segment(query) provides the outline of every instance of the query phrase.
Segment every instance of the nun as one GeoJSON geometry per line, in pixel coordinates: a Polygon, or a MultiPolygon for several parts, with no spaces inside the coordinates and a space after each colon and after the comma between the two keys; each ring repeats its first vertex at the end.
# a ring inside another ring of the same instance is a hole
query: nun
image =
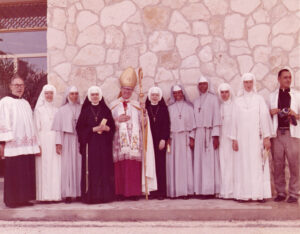
{"type": "Polygon", "coordinates": [[[268,108],[263,97],[257,94],[255,76],[251,73],[245,73],[242,77],[240,90],[237,97],[234,102],[234,106],[232,116],[232,125],[230,135],[234,152],[233,163],[234,169],[234,180],[235,184],[233,194],[234,198],[240,201],[257,200],[263,202],[268,198],[271,198],[271,192],[270,177],[269,162],[265,155],[270,149],[271,144],[269,139],[272,135],[272,123],[268,108]]]}
{"type": "Polygon", "coordinates": [[[167,143],[169,139],[170,133],[170,122],[168,108],[162,96],[162,90],[158,87],[151,87],[148,92],[148,96],[146,102],[146,107],[150,122],[150,125],[153,141],[155,156],[155,162],[157,181],[157,190],[150,193],[151,197],[156,199],[163,200],[166,196],[166,155],[167,143]]]}
{"type": "Polygon", "coordinates": [[[72,86],[67,89],[62,105],[58,110],[54,118],[52,129],[54,131],[56,131],[56,135],[55,139],[56,149],[57,154],[61,155],[61,195],[66,203],[70,203],[75,199],[80,200],[81,194],[81,156],[79,150],[79,146],[78,139],[76,131],[76,126],[79,116],[81,109],[78,90],[75,86],[72,86]]]}
{"type": "Polygon", "coordinates": [[[196,125],[195,141],[194,162],[195,195],[200,195],[201,198],[212,198],[220,192],[220,165],[218,148],[219,146],[219,138],[221,122],[219,99],[212,90],[210,81],[207,77],[201,76],[198,82],[199,96],[194,102],[194,110],[196,125]]]}
{"type": "Polygon", "coordinates": [[[103,203],[113,201],[115,194],[114,169],[112,149],[112,145],[115,129],[115,125],[111,111],[107,106],[103,98],[101,89],[97,86],[93,86],[88,89],[88,94],[83,105],[76,127],[80,145],[80,150],[82,157],[82,177],[81,181],[82,193],[82,201],[89,204],[103,203]]]}
{"type": "Polygon", "coordinates": [[[170,117],[170,138],[169,143],[170,147],[170,151],[167,156],[167,196],[171,198],[179,198],[188,199],[190,195],[193,195],[194,191],[193,164],[194,133],[196,127],[193,110],[193,106],[188,97],[184,89],[181,85],[174,85],[171,89],[171,96],[168,108],[170,117]]]}
{"type": "Polygon", "coordinates": [[[56,201],[61,201],[61,156],[57,154],[56,149],[55,137],[56,133],[51,129],[55,114],[56,114],[58,109],[54,105],[53,101],[55,97],[56,91],[55,86],[48,84],[43,87],[43,88],[38,99],[34,112],[34,120],[37,131],[38,140],[41,148],[41,152],[40,157],[36,157],[36,200],[45,202],[56,201]]]}
{"type": "Polygon", "coordinates": [[[221,83],[218,88],[218,93],[221,103],[220,107],[221,113],[221,125],[219,141],[220,141],[219,151],[220,163],[220,192],[219,197],[225,199],[233,199],[233,189],[234,185],[233,174],[234,170],[233,165],[233,155],[232,142],[229,137],[230,133],[232,116],[233,106],[233,101],[234,95],[232,89],[228,83],[221,83]]]}

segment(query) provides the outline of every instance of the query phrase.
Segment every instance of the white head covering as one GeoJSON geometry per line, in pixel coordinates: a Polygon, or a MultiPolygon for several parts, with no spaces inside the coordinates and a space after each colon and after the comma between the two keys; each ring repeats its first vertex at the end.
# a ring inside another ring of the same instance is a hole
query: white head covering
{"type": "MultiPolygon", "coordinates": [[[[62,106],[71,101],[69,99],[69,94],[72,92],[78,92],[78,90],[76,86],[72,86],[68,87],[64,95],[64,97],[62,102],[62,106]]],[[[76,103],[79,104],[80,104],[80,99],[79,97],[76,103]]]]}
{"type": "Polygon", "coordinates": [[[208,79],[204,76],[201,76],[198,81],[198,83],[205,82],[209,83],[208,79]]]}
{"type": "Polygon", "coordinates": [[[182,91],[184,96],[184,100],[190,105],[193,106],[193,104],[190,100],[183,86],[181,85],[175,85],[171,87],[171,93],[169,103],[169,105],[174,104],[176,101],[173,94],[174,91],[180,91],[180,90],[182,91]]]}
{"type": "Polygon", "coordinates": [[[228,100],[228,101],[234,99],[234,95],[233,91],[231,87],[228,83],[223,83],[219,85],[218,90],[218,94],[221,101],[224,102],[222,98],[221,97],[221,91],[228,91],[230,92],[230,96],[228,100]]]}
{"type": "Polygon", "coordinates": [[[103,96],[101,88],[97,86],[91,86],[88,90],[88,95],[87,93],[88,99],[91,103],[91,94],[98,93],[99,95],[99,101],[101,101],[103,96]]]}
{"type": "Polygon", "coordinates": [[[151,103],[151,95],[152,93],[159,94],[159,100],[158,100],[159,102],[162,98],[162,92],[161,88],[157,87],[158,86],[154,86],[150,88],[148,92],[148,98],[151,103]]]}
{"type": "Polygon", "coordinates": [[[245,94],[244,83],[244,81],[249,81],[253,80],[253,87],[252,91],[256,93],[257,92],[256,83],[256,79],[254,74],[252,73],[244,73],[242,76],[240,88],[238,92],[238,96],[242,96],[241,95],[245,94]]]}
{"type": "Polygon", "coordinates": [[[69,92],[69,93],[72,92],[78,92],[78,91],[77,87],[73,86],[71,86],[69,92]]]}
{"type": "Polygon", "coordinates": [[[173,88],[172,92],[177,91],[183,90],[182,89],[180,85],[174,85],[173,88]]]}
{"type": "Polygon", "coordinates": [[[35,108],[36,110],[39,107],[45,105],[43,104],[51,103],[52,105],[53,101],[52,99],[52,102],[48,102],[45,98],[45,92],[50,91],[54,92],[53,93],[53,100],[56,94],[56,89],[53,85],[47,84],[48,85],[44,85],[42,90],[40,94],[37,102],[35,108]]]}
{"type": "Polygon", "coordinates": [[[212,87],[211,82],[209,78],[204,76],[201,76],[198,81],[198,84],[201,83],[207,82],[208,84],[208,88],[207,92],[213,93],[214,94],[215,93],[212,87]]]}

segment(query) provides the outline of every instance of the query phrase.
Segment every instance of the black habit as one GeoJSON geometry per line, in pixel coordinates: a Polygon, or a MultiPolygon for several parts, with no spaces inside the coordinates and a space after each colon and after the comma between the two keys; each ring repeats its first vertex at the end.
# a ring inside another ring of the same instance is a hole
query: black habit
{"type": "Polygon", "coordinates": [[[148,114],[150,122],[150,126],[152,134],[155,156],[155,161],[157,181],[157,186],[158,190],[151,192],[151,195],[158,197],[166,197],[166,153],[167,143],[170,136],[170,122],[168,109],[166,104],[163,98],[162,98],[157,105],[152,105],[149,99],[147,97],[146,103],[146,107],[148,114]],[[159,143],[162,139],[166,141],[165,148],[159,151],[159,143]]]}
{"type": "Polygon", "coordinates": [[[81,111],[76,128],[80,145],[80,150],[82,157],[82,168],[81,189],[83,202],[90,204],[109,202],[113,200],[115,195],[114,185],[114,170],[112,148],[113,137],[115,130],[115,126],[110,109],[107,106],[102,98],[98,105],[92,105],[90,101],[86,98],[81,111]],[[111,130],[107,132],[105,131],[100,134],[93,132],[92,128],[98,126],[104,118],[108,120],[106,124],[111,130]],[[88,188],[85,186],[88,180],[88,188]],[[87,158],[89,163],[86,163],[87,158]],[[88,171],[86,166],[88,164],[88,171]]]}

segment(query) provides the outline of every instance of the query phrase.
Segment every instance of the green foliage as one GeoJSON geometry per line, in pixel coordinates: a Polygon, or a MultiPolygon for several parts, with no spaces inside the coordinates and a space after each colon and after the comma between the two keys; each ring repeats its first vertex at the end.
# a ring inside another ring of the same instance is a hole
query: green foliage
{"type": "MultiPolygon", "coordinates": [[[[32,108],[34,108],[39,95],[42,88],[47,82],[47,74],[43,72],[37,72],[32,65],[27,62],[22,60],[18,60],[18,73],[25,81],[25,91],[23,97],[28,100],[32,108]]],[[[0,59],[0,75],[1,79],[0,86],[0,98],[8,94],[9,92],[9,87],[10,81],[14,74],[14,65],[12,59],[0,59]]]]}

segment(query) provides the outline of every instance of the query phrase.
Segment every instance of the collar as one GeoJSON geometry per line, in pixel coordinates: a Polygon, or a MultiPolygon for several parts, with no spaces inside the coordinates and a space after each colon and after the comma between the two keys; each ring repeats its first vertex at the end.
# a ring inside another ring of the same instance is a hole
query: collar
{"type": "Polygon", "coordinates": [[[9,94],[8,95],[8,96],[13,98],[16,99],[22,99],[22,97],[19,97],[11,93],[9,94]]]}
{"type": "Polygon", "coordinates": [[[289,93],[290,92],[290,88],[284,89],[284,90],[280,88],[279,87],[279,92],[282,93],[289,93]]]}

